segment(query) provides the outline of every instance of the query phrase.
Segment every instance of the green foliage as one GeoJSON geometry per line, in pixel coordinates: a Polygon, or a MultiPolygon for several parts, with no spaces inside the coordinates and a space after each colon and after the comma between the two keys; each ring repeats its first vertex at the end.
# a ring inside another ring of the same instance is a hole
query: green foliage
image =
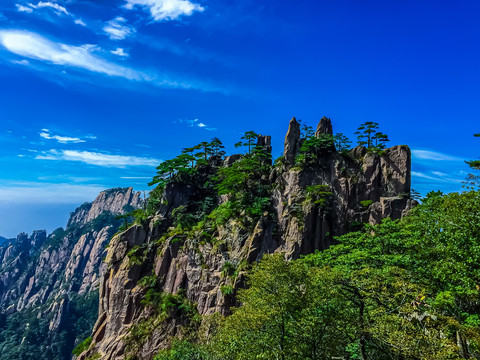
{"type": "MultiPolygon", "coordinates": [[[[282,254],[267,257],[255,268],[249,278],[249,289],[240,290],[238,298],[242,306],[233,310],[233,315],[227,317],[217,336],[210,345],[210,350],[219,359],[316,359],[330,358],[336,346],[335,342],[326,340],[323,335],[328,328],[342,328],[342,323],[335,324],[330,320],[337,309],[327,301],[329,294],[328,286],[329,280],[320,278],[317,271],[311,271],[302,263],[285,261],[282,254]]],[[[339,332],[337,340],[342,339],[339,332]]]]}
{"type": "Polygon", "coordinates": [[[153,312],[149,317],[140,322],[135,324],[129,328],[128,334],[126,338],[127,350],[128,356],[132,357],[136,354],[143,344],[147,342],[154,330],[164,325],[167,320],[173,318],[179,319],[180,323],[195,324],[201,320],[197,310],[196,305],[189,301],[182,291],[178,294],[164,293],[159,291],[154,288],[150,288],[145,294],[141,303],[150,308],[153,312]]]}
{"type": "Polygon", "coordinates": [[[342,133],[336,133],[333,138],[336,150],[340,152],[344,152],[349,150],[351,148],[351,144],[352,142],[342,133]]]}
{"type": "MultiPolygon", "coordinates": [[[[470,161],[466,161],[470,168],[476,172],[468,174],[467,178],[464,182],[463,186],[467,189],[474,190],[478,190],[480,187],[480,175],[478,175],[478,171],[480,170],[480,160],[474,160],[470,161]]],[[[480,137],[480,133],[476,133],[478,134],[474,134],[474,137],[480,137]]]]}
{"type": "Polygon", "coordinates": [[[222,285],[220,288],[221,292],[224,296],[228,296],[233,295],[234,291],[233,287],[230,285],[222,285]]]}
{"type": "Polygon", "coordinates": [[[251,154],[254,144],[258,137],[258,134],[252,131],[247,131],[240,139],[244,141],[241,141],[235,144],[235,147],[247,147],[248,149],[248,154],[251,154]]]}
{"type": "Polygon", "coordinates": [[[139,280],[137,284],[142,288],[145,289],[155,288],[158,282],[158,278],[154,275],[150,276],[145,276],[141,279],[139,280]]]}
{"type": "Polygon", "coordinates": [[[233,218],[238,215],[239,211],[239,203],[232,201],[228,201],[223,203],[216,208],[208,215],[208,219],[212,221],[216,227],[226,224],[228,220],[233,218]]]}
{"type": "Polygon", "coordinates": [[[197,222],[196,219],[195,215],[188,211],[188,207],[184,205],[182,205],[173,210],[172,215],[173,221],[175,226],[179,227],[181,229],[186,229],[190,228],[197,222]]]}
{"type": "Polygon", "coordinates": [[[228,261],[224,261],[226,262],[223,264],[221,273],[223,277],[226,277],[231,276],[235,273],[236,267],[234,264],[228,261]]]}
{"type": "Polygon", "coordinates": [[[49,329],[50,322],[54,314],[48,311],[50,304],[43,305],[39,308],[28,308],[5,317],[0,314],[0,359],[5,360],[38,360],[41,353],[41,359],[49,360],[70,359],[76,339],[86,339],[90,334],[98,314],[98,291],[94,291],[86,296],[71,295],[69,303],[69,309],[65,322],[70,325],[53,334],[49,329]],[[49,316],[38,317],[39,312],[45,312],[49,316]]]}
{"type": "Polygon", "coordinates": [[[332,135],[324,134],[319,134],[319,136],[312,136],[305,138],[300,148],[300,152],[295,161],[296,165],[304,168],[309,166],[313,166],[318,163],[321,155],[332,150],[334,147],[334,139],[332,135]]]}
{"type": "MultiPolygon", "coordinates": [[[[219,195],[229,195],[229,204],[220,210],[226,213],[237,214],[243,210],[247,216],[247,222],[254,224],[264,212],[270,210],[270,197],[272,190],[272,186],[269,181],[270,172],[272,168],[271,163],[271,155],[262,146],[257,146],[249,145],[249,153],[228,167],[220,168],[217,173],[216,180],[217,182],[216,189],[219,195]]],[[[251,136],[256,135],[254,132],[248,132],[244,137],[251,142],[251,136]]]]}
{"type": "Polygon", "coordinates": [[[387,135],[378,131],[379,127],[379,123],[369,121],[360,125],[360,126],[355,133],[357,136],[358,142],[357,140],[358,145],[364,146],[371,151],[378,152],[385,148],[386,144],[389,140],[387,135]]]}
{"type": "Polygon", "coordinates": [[[421,196],[420,192],[419,192],[412,188],[410,191],[409,198],[417,201],[421,200],[422,196],[421,196]]]}
{"type": "Polygon", "coordinates": [[[199,183],[209,187],[209,178],[205,179],[204,175],[209,173],[204,168],[213,167],[225,156],[224,147],[221,141],[215,137],[209,142],[202,142],[197,145],[183,150],[181,154],[174,158],[160,163],[157,169],[157,173],[149,184],[150,186],[157,185],[150,193],[146,208],[146,213],[150,215],[154,214],[162,203],[162,196],[168,184],[177,183],[195,184],[199,183]]]}
{"type": "Polygon", "coordinates": [[[360,201],[361,206],[365,208],[367,208],[374,202],[371,200],[362,200],[364,201],[360,201]]]}
{"type": "Polygon", "coordinates": [[[127,258],[128,256],[129,260],[130,265],[141,265],[143,262],[145,258],[145,248],[138,245],[136,245],[127,253],[127,258]]]}
{"type": "Polygon", "coordinates": [[[88,349],[92,342],[92,338],[90,337],[89,337],[77,345],[71,353],[77,356],[78,356],[82,353],[88,349]]]}
{"type": "Polygon", "coordinates": [[[338,245],[296,261],[285,261],[282,255],[266,256],[254,269],[248,279],[248,289],[239,291],[238,300],[242,305],[234,310],[232,316],[226,318],[215,338],[205,345],[217,359],[327,359],[335,358],[381,360],[422,360],[480,358],[480,220],[480,192],[444,195],[439,192],[431,192],[423,199],[423,203],[411,211],[411,215],[399,221],[387,219],[377,226],[366,225],[365,231],[350,233],[337,239],[338,245]]]}
{"type": "Polygon", "coordinates": [[[96,354],[93,354],[86,359],[87,360],[99,360],[101,359],[101,355],[98,353],[94,353],[96,354]]]}
{"type": "Polygon", "coordinates": [[[60,227],[56,229],[48,236],[45,246],[46,247],[51,247],[55,248],[59,246],[63,241],[64,237],[70,232],[64,230],[62,227],[60,227]]]}
{"type": "Polygon", "coordinates": [[[318,205],[322,208],[326,206],[332,194],[329,185],[312,185],[306,187],[306,202],[311,203],[318,205]]]}
{"type": "Polygon", "coordinates": [[[158,354],[154,358],[154,360],[206,360],[210,358],[204,349],[200,346],[192,342],[185,340],[175,340],[170,349],[166,350],[160,350],[158,354]]]}

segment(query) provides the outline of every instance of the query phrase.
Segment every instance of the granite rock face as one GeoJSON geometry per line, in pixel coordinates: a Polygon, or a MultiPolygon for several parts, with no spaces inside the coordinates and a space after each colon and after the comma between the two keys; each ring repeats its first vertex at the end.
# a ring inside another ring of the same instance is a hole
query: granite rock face
{"type": "MultiPolygon", "coordinates": [[[[408,197],[410,190],[410,149],[406,146],[397,146],[387,149],[381,154],[373,153],[362,147],[355,148],[346,154],[330,149],[320,156],[316,165],[303,170],[294,164],[301,142],[299,124],[294,117],[290,122],[285,142],[284,166],[274,168],[270,177],[275,189],[272,194],[273,214],[264,213],[252,231],[240,226],[237,219],[231,219],[219,229],[214,245],[194,239],[183,239],[181,245],[176,235],[169,236],[165,220],[173,208],[188,203],[193,192],[192,188],[177,186],[167,187],[164,197],[171,200],[169,208],[164,207],[142,226],[136,225],[113,238],[106,258],[107,270],[100,283],[100,302],[99,315],[92,334],[93,342],[89,349],[79,356],[80,360],[96,355],[105,360],[118,360],[126,358],[129,329],[151,318],[151,309],[142,303],[146,290],[140,284],[140,279],[154,274],[158,280],[156,291],[175,294],[184,294],[196,307],[200,315],[206,316],[216,313],[227,315],[231,306],[236,304],[234,295],[221,292],[226,285],[234,292],[245,285],[242,264],[250,264],[260,259],[266,253],[283,252],[287,258],[294,259],[301,255],[328,248],[333,242],[333,237],[358,228],[361,223],[377,223],[386,217],[401,218],[416,203],[408,197]],[[320,185],[329,189],[328,203],[323,206],[306,201],[306,187],[320,185]],[[143,249],[141,260],[133,263],[127,254],[138,247],[143,249]],[[224,275],[225,268],[233,264],[239,273],[235,279],[224,275]],[[157,242],[163,234],[165,241],[157,242]]],[[[169,346],[171,338],[182,332],[181,320],[173,318],[167,322],[155,327],[149,337],[135,352],[138,359],[151,360],[158,350],[169,346]]],[[[332,126],[330,120],[323,118],[316,133],[332,135],[332,126]]],[[[223,163],[228,167],[241,157],[231,156],[223,163]]],[[[262,136],[258,144],[270,147],[270,139],[262,136]]]]}
{"type": "Polygon", "coordinates": [[[16,240],[0,244],[0,315],[9,316],[17,312],[31,311],[43,318],[51,318],[49,328],[53,342],[59,333],[73,327],[65,321],[71,316],[70,298],[86,296],[98,289],[101,277],[105,270],[103,259],[106,253],[105,248],[116,229],[113,225],[116,215],[124,213],[126,209],[140,208],[142,201],[139,192],[133,192],[132,188],[106,190],[100,193],[93,203],[84,204],[71,213],[66,230],[58,229],[47,237],[46,231],[35,231],[31,236],[21,233],[16,240]]]}
{"type": "Polygon", "coordinates": [[[284,156],[286,163],[291,165],[294,164],[296,156],[297,156],[300,150],[300,134],[301,136],[300,125],[294,116],[290,121],[288,130],[285,138],[284,147],[284,156]]]}
{"type": "Polygon", "coordinates": [[[315,136],[318,137],[322,134],[329,135],[333,135],[333,130],[331,121],[329,118],[323,117],[317,126],[316,133],[315,131],[315,136]]]}

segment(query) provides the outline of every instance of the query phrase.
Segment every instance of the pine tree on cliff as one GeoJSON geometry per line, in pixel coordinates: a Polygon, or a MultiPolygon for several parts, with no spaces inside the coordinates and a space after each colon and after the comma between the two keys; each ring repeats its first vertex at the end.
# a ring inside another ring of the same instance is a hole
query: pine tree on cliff
{"type": "Polygon", "coordinates": [[[258,134],[253,131],[247,131],[241,139],[245,141],[241,141],[235,144],[235,147],[240,147],[244,146],[248,147],[248,154],[251,154],[252,147],[257,139],[258,138],[258,134]]]}
{"type": "MultiPolygon", "coordinates": [[[[468,189],[474,190],[478,188],[480,188],[480,175],[476,174],[468,174],[467,178],[464,183],[464,187],[468,189]]],[[[474,160],[470,161],[466,161],[470,168],[477,171],[480,170],[480,160],[474,160]]],[[[472,136],[476,137],[480,137],[480,133],[477,133],[472,136]]]]}
{"type": "Polygon", "coordinates": [[[373,144],[373,139],[376,133],[379,126],[379,124],[375,122],[369,122],[362,123],[355,133],[357,136],[358,142],[357,140],[358,145],[362,146],[366,146],[367,148],[371,148],[373,144]]]}
{"type": "Polygon", "coordinates": [[[390,141],[387,135],[378,131],[379,127],[379,123],[369,121],[362,124],[360,126],[355,133],[357,136],[357,144],[361,146],[365,146],[367,149],[371,149],[375,151],[379,151],[386,148],[385,144],[390,141]]]}

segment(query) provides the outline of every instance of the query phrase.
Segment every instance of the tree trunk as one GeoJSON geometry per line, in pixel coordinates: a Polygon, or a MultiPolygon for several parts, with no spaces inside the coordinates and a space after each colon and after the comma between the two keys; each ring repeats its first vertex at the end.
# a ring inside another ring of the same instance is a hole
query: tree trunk
{"type": "Polygon", "coordinates": [[[366,343],[366,334],[364,330],[364,302],[360,300],[360,307],[359,311],[361,330],[359,342],[359,343],[361,354],[361,359],[363,360],[367,360],[366,343]]]}

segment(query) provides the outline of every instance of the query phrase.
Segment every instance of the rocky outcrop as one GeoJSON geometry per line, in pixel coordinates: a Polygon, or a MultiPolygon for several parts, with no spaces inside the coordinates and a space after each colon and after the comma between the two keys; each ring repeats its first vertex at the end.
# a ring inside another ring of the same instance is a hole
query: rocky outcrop
{"type": "Polygon", "coordinates": [[[103,259],[106,254],[106,246],[121,222],[115,219],[116,215],[125,213],[126,210],[139,208],[142,203],[139,192],[134,192],[132,188],[118,189],[102,191],[93,203],[85,203],[72,213],[65,230],[60,228],[47,237],[46,231],[36,231],[30,236],[21,233],[14,242],[8,242],[0,246],[0,316],[10,316],[15,313],[34,313],[40,318],[49,319],[48,328],[50,341],[55,342],[62,332],[67,337],[66,352],[70,353],[76,340],[73,326],[68,322],[77,304],[72,303],[72,298],[77,302],[97,291],[101,277],[105,270],[103,259]]]}
{"type": "MultiPolygon", "coordinates": [[[[186,185],[173,185],[165,189],[164,199],[168,199],[168,207],[162,206],[156,216],[148,220],[143,226],[136,225],[113,238],[106,259],[108,268],[100,284],[100,302],[99,315],[92,334],[93,342],[88,350],[78,357],[83,360],[96,354],[106,360],[123,360],[128,352],[129,331],[153,318],[152,309],[144,304],[146,289],[140,280],[154,275],[157,281],[154,286],[155,291],[182,295],[195,304],[199,314],[205,316],[217,313],[226,315],[235,303],[235,291],[244,285],[244,274],[249,265],[258,260],[266,253],[282,252],[291,259],[329,247],[334,241],[334,237],[359,228],[363,222],[377,223],[386,217],[401,218],[415,203],[407,197],[410,190],[410,149],[405,146],[396,146],[379,153],[372,152],[362,147],[339,153],[332,147],[319,154],[317,163],[303,169],[295,163],[302,140],[298,123],[294,117],[290,122],[285,142],[284,165],[274,167],[270,176],[274,189],[271,199],[273,207],[271,212],[265,212],[252,229],[246,228],[239,219],[231,219],[218,229],[212,241],[203,241],[204,232],[177,235],[169,222],[169,213],[177,206],[188,204],[195,191],[186,185]],[[234,269],[235,277],[230,273],[234,269]]],[[[182,332],[181,318],[173,317],[153,328],[144,342],[138,345],[135,352],[137,359],[152,359],[159,349],[167,347],[172,338],[182,332]]],[[[323,117],[317,129],[317,136],[333,134],[330,119],[323,117]]],[[[269,148],[271,139],[262,136],[257,144],[269,148]]],[[[229,166],[242,157],[233,156],[225,159],[224,166],[229,166]]],[[[221,201],[227,201],[228,197],[221,197],[221,201]]]]}
{"type": "Polygon", "coordinates": [[[296,156],[297,156],[300,150],[300,134],[301,136],[300,125],[294,116],[290,121],[288,130],[285,138],[284,147],[284,158],[286,163],[291,165],[294,164],[296,156]]]}
{"type": "Polygon", "coordinates": [[[126,212],[124,208],[126,206],[138,207],[141,202],[141,192],[133,192],[133,188],[115,188],[107,190],[101,192],[94,201],[93,203],[85,203],[74,212],[72,214],[67,224],[67,228],[75,224],[77,226],[81,224],[85,224],[90,221],[96,218],[103,213],[107,211],[113,214],[118,214],[126,212]]]}
{"type": "Polygon", "coordinates": [[[315,131],[315,136],[318,137],[322,134],[329,135],[333,135],[333,130],[331,121],[329,118],[323,117],[317,126],[316,133],[315,131]]]}

